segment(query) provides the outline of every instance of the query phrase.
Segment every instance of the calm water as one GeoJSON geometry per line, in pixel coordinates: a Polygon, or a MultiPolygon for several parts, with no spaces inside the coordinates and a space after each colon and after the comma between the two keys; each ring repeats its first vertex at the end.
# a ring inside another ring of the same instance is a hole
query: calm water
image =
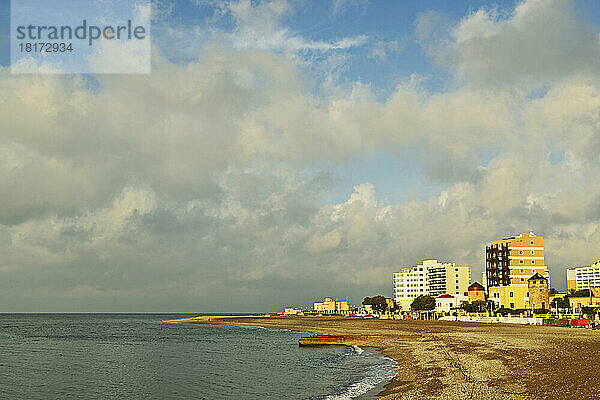
{"type": "Polygon", "coordinates": [[[117,314],[0,314],[0,399],[110,398],[145,399],[186,398],[193,399],[334,399],[371,398],[379,386],[394,375],[394,362],[375,351],[352,347],[300,348],[297,343],[302,333],[269,329],[180,324],[162,324],[162,320],[186,315],[117,314]]]}

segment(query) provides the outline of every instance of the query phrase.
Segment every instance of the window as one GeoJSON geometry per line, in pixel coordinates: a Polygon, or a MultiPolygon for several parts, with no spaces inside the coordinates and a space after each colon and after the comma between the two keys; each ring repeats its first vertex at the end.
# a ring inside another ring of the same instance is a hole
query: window
{"type": "Polygon", "coordinates": [[[512,301],[509,306],[509,308],[514,309],[515,307],[515,305],[512,301]]]}
{"type": "Polygon", "coordinates": [[[512,291],[509,292],[509,297],[512,297],[510,298],[514,297],[514,292],[512,291]]]}
{"type": "Polygon", "coordinates": [[[519,261],[522,265],[524,262],[523,260],[519,260],[519,261]]]}
{"type": "Polygon", "coordinates": [[[534,241],[530,241],[530,244],[533,245],[534,245],[534,241]]]}
{"type": "Polygon", "coordinates": [[[523,253],[522,249],[521,251],[520,249],[519,254],[522,255],[523,253]]]}
{"type": "Polygon", "coordinates": [[[531,254],[534,255],[534,251],[532,249],[531,254]]]}
{"type": "Polygon", "coordinates": [[[524,270],[522,269],[519,271],[522,273],[524,273],[524,270]]]}

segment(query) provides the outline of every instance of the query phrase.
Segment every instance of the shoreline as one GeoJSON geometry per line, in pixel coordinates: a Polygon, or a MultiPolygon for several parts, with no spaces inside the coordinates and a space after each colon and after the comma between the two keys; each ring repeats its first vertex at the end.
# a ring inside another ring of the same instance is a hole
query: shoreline
{"type": "MultiPolygon", "coordinates": [[[[201,316],[171,320],[163,320],[162,323],[175,323],[173,324],[183,323],[209,325],[221,325],[237,327],[256,327],[281,330],[288,330],[300,333],[314,334],[317,333],[329,333],[327,332],[321,332],[314,330],[303,330],[278,327],[264,326],[260,324],[246,324],[238,321],[232,322],[226,320],[234,318],[262,318],[266,319],[279,317],[266,317],[249,315],[247,316],[201,316]]],[[[366,392],[356,397],[357,400],[380,399],[384,393],[388,390],[388,386],[392,384],[395,378],[387,378],[375,385],[366,392]]],[[[383,356],[393,360],[396,364],[396,375],[397,377],[398,361],[384,353],[381,347],[365,344],[366,338],[361,336],[356,338],[347,335],[347,343],[342,344],[345,346],[357,346],[361,348],[367,348],[376,350],[383,356]]]]}
{"type": "Polygon", "coordinates": [[[377,396],[382,400],[428,398],[459,399],[552,399],[561,400],[588,398],[600,398],[600,383],[593,367],[600,356],[600,334],[596,331],[553,327],[435,321],[364,320],[335,317],[292,316],[288,317],[226,316],[204,316],[163,322],[241,326],[251,326],[347,336],[351,345],[380,348],[381,353],[398,363],[396,375],[377,396]]]}
{"type": "MultiPolygon", "coordinates": [[[[228,320],[242,318],[262,318],[267,319],[280,317],[265,317],[248,315],[250,316],[201,316],[171,320],[163,320],[162,323],[182,323],[197,324],[216,325],[237,326],[260,327],[269,329],[290,330],[295,332],[312,334],[321,333],[329,334],[331,332],[324,332],[311,329],[303,329],[303,330],[278,327],[265,326],[260,324],[248,324],[238,321],[233,322],[228,320]]],[[[398,374],[399,364],[398,360],[384,353],[383,348],[369,344],[364,344],[373,339],[363,336],[357,337],[347,336],[347,343],[342,344],[346,346],[357,346],[361,348],[370,348],[375,349],[384,356],[392,360],[396,363],[396,373],[395,377],[384,380],[373,387],[363,394],[356,398],[361,399],[382,398],[391,387],[398,374]]]]}

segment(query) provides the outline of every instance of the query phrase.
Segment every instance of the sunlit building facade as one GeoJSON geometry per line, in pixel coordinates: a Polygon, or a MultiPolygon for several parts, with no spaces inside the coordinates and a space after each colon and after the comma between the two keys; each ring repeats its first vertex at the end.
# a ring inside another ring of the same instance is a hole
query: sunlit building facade
{"type": "Polygon", "coordinates": [[[528,280],[537,273],[544,277],[549,285],[550,279],[549,273],[544,260],[544,250],[543,237],[530,232],[525,232],[519,235],[495,241],[490,245],[486,247],[486,284],[490,299],[496,302],[497,306],[515,309],[527,308],[529,302],[528,295],[528,280]]]}
{"type": "Polygon", "coordinates": [[[325,297],[322,302],[318,302],[314,303],[313,308],[315,312],[326,314],[330,314],[345,313],[349,311],[349,305],[347,300],[340,301],[331,299],[333,298],[325,297]]]}

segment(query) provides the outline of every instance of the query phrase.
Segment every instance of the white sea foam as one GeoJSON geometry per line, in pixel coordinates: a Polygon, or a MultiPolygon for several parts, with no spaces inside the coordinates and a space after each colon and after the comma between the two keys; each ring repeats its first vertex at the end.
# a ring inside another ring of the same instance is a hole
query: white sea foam
{"type": "MultiPolygon", "coordinates": [[[[381,358],[386,361],[386,364],[374,366],[367,371],[367,375],[361,380],[348,386],[343,393],[327,396],[325,400],[349,400],[354,399],[368,392],[383,382],[391,379],[396,375],[397,363],[390,358],[381,356],[381,358]]],[[[357,348],[364,352],[364,350],[357,346],[351,346],[357,348]]]]}
{"type": "Polygon", "coordinates": [[[252,329],[256,329],[272,331],[276,331],[293,332],[297,332],[292,330],[284,328],[269,328],[261,326],[247,325],[236,325],[233,327],[241,328],[252,329]]]}
{"type": "Polygon", "coordinates": [[[354,345],[352,345],[352,347],[356,353],[356,354],[360,355],[360,354],[364,353],[364,350],[358,346],[354,345]]]}

